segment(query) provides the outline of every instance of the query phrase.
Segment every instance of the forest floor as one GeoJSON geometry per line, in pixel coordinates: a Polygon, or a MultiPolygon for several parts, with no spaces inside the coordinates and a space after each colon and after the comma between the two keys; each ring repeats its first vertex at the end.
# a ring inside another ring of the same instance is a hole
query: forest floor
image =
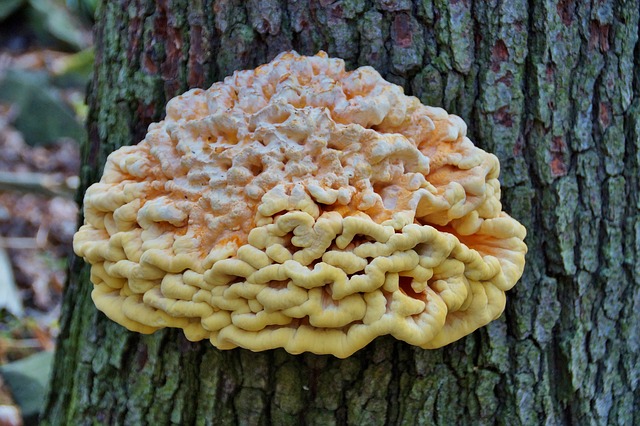
{"type": "Polygon", "coordinates": [[[44,399],[50,364],[58,333],[62,295],[67,276],[68,258],[73,255],[72,241],[77,225],[79,211],[75,199],[80,163],[80,143],[84,137],[85,89],[90,73],[92,59],[90,22],[81,20],[67,9],[64,1],[50,0],[39,2],[11,0],[0,4],[0,426],[9,425],[37,424],[38,411],[44,399]],[[39,16],[37,10],[43,3],[51,7],[39,16]],[[63,24],[53,23],[49,16],[54,14],[63,24]]]}
{"type": "Polygon", "coordinates": [[[62,290],[66,279],[67,258],[71,253],[71,241],[76,228],[78,208],[72,197],[80,164],[79,145],[75,140],[63,138],[45,146],[31,146],[26,143],[21,133],[13,127],[11,122],[13,105],[0,104],[0,206],[0,258],[6,263],[0,263],[0,276],[5,290],[0,297],[0,309],[4,308],[0,333],[0,364],[22,358],[36,351],[53,349],[56,334],[62,290]]]}
{"type": "MultiPolygon", "coordinates": [[[[7,389],[0,377],[0,424],[21,424],[15,421],[3,423],[1,414],[3,402],[10,404],[13,399],[19,401],[22,393],[21,385],[27,385],[26,380],[16,379],[22,383],[15,384],[16,376],[30,368],[28,363],[21,362],[43,351],[53,352],[57,335],[62,292],[67,274],[67,259],[71,252],[71,243],[76,227],[78,208],[74,200],[66,197],[41,195],[36,193],[0,190],[0,279],[2,283],[1,307],[5,308],[0,315],[0,364],[12,389],[7,389]]],[[[0,172],[7,176],[15,176],[16,180],[37,174],[55,181],[67,178],[72,182],[76,179],[79,163],[78,144],[72,140],[64,140],[46,147],[29,147],[9,124],[0,122],[0,172]]],[[[47,376],[38,388],[45,392],[47,376]]],[[[49,362],[51,356],[40,357],[40,362],[49,362]]]]}

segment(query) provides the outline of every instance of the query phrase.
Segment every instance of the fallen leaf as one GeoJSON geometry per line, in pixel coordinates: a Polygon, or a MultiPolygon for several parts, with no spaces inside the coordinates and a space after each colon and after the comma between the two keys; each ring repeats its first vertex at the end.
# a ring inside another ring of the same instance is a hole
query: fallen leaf
{"type": "Polygon", "coordinates": [[[20,317],[23,315],[24,311],[21,299],[14,278],[11,264],[8,256],[1,244],[2,242],[2,237],[0,237],[0,283],[2,283],[2,291],[0,293],[0,310],[5,309],[16,317],[20,317]]]}
{"type": "Polygon", "coordinates": [[[26,142],[30,145],[48,145],[61,138],[68,137],[78,141],[82,140],[84,133],[83,127],[76,119],[74,113],[63,101],[49,85],[47,76],[40,72],[17,71],[11,70],[4,77],[0,83],[0,101],[16,105],[18,112],[13,124],[22,134],[26,142]]]}
{"type": "Polygon", "coordinates": [[[23,426],[22,419],[19,408],[15,406],[11,405],[0,405],[0,426],[23,426]]]}
{"type": "Polygon", "coordinates": [[[46,395],[53,357],[53,353],[48,351],[43,351],[30,356],[24,359],[0,366],[0,372],[11,392],[15,401],[21,409],[25,422],[36,421],[43,407],[46,395]]]}

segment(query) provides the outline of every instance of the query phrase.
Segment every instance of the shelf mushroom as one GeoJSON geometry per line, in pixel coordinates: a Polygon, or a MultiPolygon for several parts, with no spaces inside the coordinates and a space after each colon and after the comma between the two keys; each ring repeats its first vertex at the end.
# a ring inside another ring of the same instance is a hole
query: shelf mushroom
{"type": "Polygon", "coordinates": [[[293,354],[307,352],[347,357],[379,336],[389,335],[422,348],[437,348],[457,340],[500,316],[505,307],[505,294],[522,275],[525,259],[525,228],[501,210],[498,159],[471,144],[463,120],[441,109],[422,105],[417,98],[404,95],[402,88],[384,80],[371,66],[346,72],[343,60],[330,58],[323,52],[309,58],[289,51],[254,70],[239,71],[207,90],[193,89],[169,101],[165,120],[150,125],[145,139],[137,145],[120,148],[109,156],[101,180],[87,190],[84,200],[85,223],[74,237],[74,251],[91,265],[92,297],[98,309],[127,329],[148,334],[165,327],[180,327],[191,341],[206,339],[221,350],[242,347],[256,352],[279,347],[293,354]]]}

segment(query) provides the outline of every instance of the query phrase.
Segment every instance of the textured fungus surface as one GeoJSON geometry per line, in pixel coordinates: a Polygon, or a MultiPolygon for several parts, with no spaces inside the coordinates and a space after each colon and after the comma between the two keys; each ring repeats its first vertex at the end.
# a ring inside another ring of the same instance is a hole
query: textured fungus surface
{"type": "Polygon", "coordinates": [[[84,199],[85,222],[74,238],[74,250],[92,265],[93,299],[97,307],[113,320],[134,331],[149,333],[164,327],[181,327],[190,340],[208,339],[219,349],[242,347],[257,351],[281,347],[291,353],[311,352],[347,357],[380,335],[388,334],[422,348],[440,347],[462,337],[498,317],[504,309],[505,294],[523,274],[525,228],[501,210],[498,158],[474,146],[466,136],[465,122],[441,109],[425,106],[367,66],[346,73],[343,62],[321,53],[311,58],[287,52],[255,70],[241,71],[206,90],[194,89],[169,101],[165,120],[151,125],[145,139],[136,146],[121,148],[109,156],[101,181],[89,188],[84,199]]]}

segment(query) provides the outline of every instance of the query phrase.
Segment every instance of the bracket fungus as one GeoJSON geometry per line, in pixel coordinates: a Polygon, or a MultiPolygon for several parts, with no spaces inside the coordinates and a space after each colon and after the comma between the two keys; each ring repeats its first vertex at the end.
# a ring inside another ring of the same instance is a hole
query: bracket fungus
{"type": "Polygon", "coordinates": [[[385,80],[370,66],[346,72],[343,60],[330,58],[323,52],[309,58],[290,51],[253,70],[239,71],[207,90],[193,89],[168,101],[165,120],[150,125],[146,137],[139,145],[120,148],[109,156],[101,180],[89,188],[84,199],[85,223],[74,237],[74,251],[91,265],[92,297],[98,309],[127,329],[148,334],[165,327],[180,327],[191,341],[206,339],[221,350],[242,347],[257,351],[281,347],[293,354],[308,352],[347,357],[380,335],[389,335],[422,348],[438,348],[462,337],[502,315],[506,293],[522,275],[526,251],[524,227],[501,210],[498,158],[474,146],[466,136],[466,123],[442,109],[426,106],[385,80]]]}

